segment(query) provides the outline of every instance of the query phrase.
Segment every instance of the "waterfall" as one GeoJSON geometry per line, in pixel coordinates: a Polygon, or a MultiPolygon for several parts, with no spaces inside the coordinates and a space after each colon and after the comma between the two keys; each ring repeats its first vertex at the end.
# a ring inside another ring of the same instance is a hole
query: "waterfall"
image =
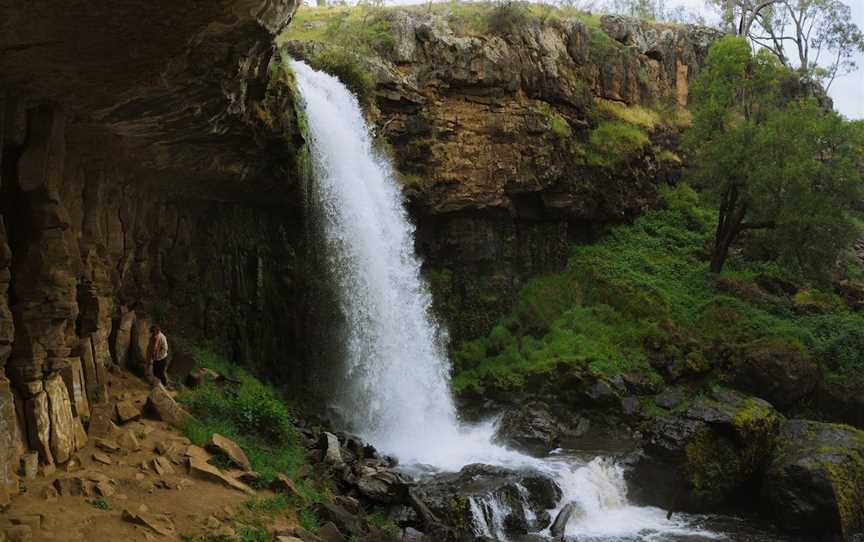
{"type": "MultiPolygon", "coordinates": [[[[313,177],[310,199],[318,210],[328,270],[338,292],[339,303],[345,322],[344,375],[334,401],[349,428],[384,452],[396,456],[403,465],[423,466],[443,471],[457,471],[470,462],[539,470],[555,478],[565,493],[561,504],[577,501],[585,514],[569,523],[568,533],[581,533],[642,538],[644,532],[677,532],[679,524],[666,521],[662,510],[629,506],[620,468],[600,458],[587,464],[552,458],[531,458],[493,443],[494,424],[460,425],[451,393],[444,334],[430,313],[431,296],[420,274],[420,263],[414,252],[414,233],[392,168],[386,158],[375,151],[370,133],[357,100],[337,78],[314,70],[301,61],[291,61],[307,122],[313,177]]],[[[505,540],[502,521],[508,508],[496,499],[471,499],[477,533],[505,540]]]]}

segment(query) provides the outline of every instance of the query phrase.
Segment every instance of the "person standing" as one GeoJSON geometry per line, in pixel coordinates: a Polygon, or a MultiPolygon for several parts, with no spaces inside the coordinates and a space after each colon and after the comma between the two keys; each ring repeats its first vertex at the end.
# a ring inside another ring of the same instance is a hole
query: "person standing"
{"type": "Polygon", "coordinates": [[[168,364],[168,348],[167,339],[157,324],[150,327],[151,336],[148,346],[148,368],[152,368],[152,373],[164,386],[168,387],[168,378],[167,374],[168,364]]]}

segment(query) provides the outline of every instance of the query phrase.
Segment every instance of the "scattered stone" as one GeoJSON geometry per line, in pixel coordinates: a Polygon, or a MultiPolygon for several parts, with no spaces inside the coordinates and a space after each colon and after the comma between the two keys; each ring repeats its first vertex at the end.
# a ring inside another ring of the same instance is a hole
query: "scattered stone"
{"type": "Polygon", "coordinates": [[[139,481],[143,480],[145,479],[145,475],[143,473],[139,472],[135,474],[135,479],[139,481]]]}
{"type": "Polygon", "coordinates": [[[305,542],[301,539],[293,536],[285,536],[279,535],[275,538],[277,542],[305,542]]]}
{"type": "Polygon", "coordinates": [[[111,458],[106,454],[102,452],[95,451],[92,456],[93,460],[99,463],[106,465],[111,465],[113,462],[111,458]]]}
{"type": "Polygon", "coordinates": [[[175,532],[174,524],[167,516],[161,515],[154,515],[150,514],[146,511],[146,507],[142,505],[143,511],[133,512],[128,509],[124,509],[122,513],[122,517],[125,521],[146,527],[163,536],[173,536],[175,532]]]}
{"type": "Polygon", "coordinates": [[[152,389],[147,399],[146,410],[158,419],[166,422],[175,427],[182,428],[193,417],[181,407],[180,407],[161,384],[156,384],[152,389]]]}
{"type": "Polygon", "coordinates": [[[162,456],[158,456],[152,460],[152,466],[154,471],[161,476],[167,474],[174,474],[175,471],[169,460],[162,456]]]}
{"type": "Polygon", "coordinates": [[[318,532],[318,536],[322,542],[347,542],[347,540],[332,522],[328,522],[321,527],[318,532]]]}
{"type": "Polygon", "coordinates": [[[81,469],[81,462],[77,456],[72,458],[63,466],[65,472],[69,473],[77,471],[81,469]]]}
{"type": "Polygon", "coordinates": [[[117,429],[116,425],[112,422],[112,410],[109,405],[99,405],[91,407],[91,415],[88,426],[88,433],[91,438],[106,438],[112,436],[117,429]]]}
{"type": "Polygon", "coordinates": [[[133,431],[128,430],[122,432],[118,438],[118,443],[122,448],[128,452],[140,451],[141,445],[133,431]]]}
{"type": "Polygon", "coordinates": [[[217,468],[207,462],[199,456],[189,456],[189,464],[190,474],[200,479],[222,484],[230,488],[238,490],[251,495],[255,492],[247,485],[223,473],[217,468]]]}
{"type": "Polygon", "coordinates": [[[164,456],[169,455],[175,451],[175,446],[174,442],[158,441],[154,446],[154,451],[158,454],[164,456]]]}
{"type": "Polygon", "coordinates": [[[25,479],[32,480],[37,477],[39,466],[39,456],[37,452],[32,452],[32,451],[24,454],[21,460],[25,479]]]}
{"type": "Polygon", "coordinates": [[[218,529],[222,524],[220,520],[215,517],[211,515],[205,521],[205,527],[212,530],[218,529]]]}
{"type": "Polygon", "coordinates": [[[6,536],[9,542],[31,542],[33,539],[33,532],[30,526],[24,525],[16,525],[6,529],[6,536]]]}
{"type": "Polygon", "coordinates": [[[259,482],[261,478],[260,474],[254,471],[245,471],[237,476],[237,479],[246,484],[252,486],[259,482]]]}
{"type": "Polygon", "coordinates": [[[94,491],[96,494],[102,497],[111,497],[115,492],[114,486],[110,483],[105,481],[100,481],[95,484],[94,491]]]}
{"type": "Polygon", "coordinates": [[[281,493],[296,497],[305,502],[305,497],[301,494],[292,480],[282,473],[278,473],[269,486],[271,490],[277,493],[281,493]]]}
{"type": "Polygon", "coordinates": [[[407,491],[411,483],[410,479],[400,473],[389,470],[378,470],[360,477],[357,481],[357,490],[364,496],[375,502],[384,504],[405,502],[407,495],[407,491]]]}
{"type": "Polygon", "coordinates": [[[59,495],[57,489],[53,486],[46,486],[42,491],[42,497],[45,501],[52,502],[56,501],[59,495]]]}
{"type": "Polygon", "coordinates": [[[342,465],[344,462],[341,453],[338,438],[333,434],[329,432],[323,432],[321,438],[321,447],[324,452],[324,461],[329,464],[334,465],[342,465]]]}
{"type": "Polygon", "coordinates": [[[317,516],[326,521],[330,522],[336,525],[341,533],[346,533],[350,534],[359,533],[361,528],[361,524],[357,516],[351,513],[342,506],[334,503],[317,503],[312,507],[317,516]]]}
{"type": "Polygon", "coordinates": [[[670,409],[670,410],[675,408],[682,404],[686,399],[686,394],[682,388],[668,388],[655,397],[655,404],[661,408],[670,409]]]}
{"type": "Polygon", "coordinates": [[[126,400],[116,403],[116,415],[121,424],[122,424],[139,419],[141,415],[140,409],[133,404],[131,400],[126,400]]]}
{"type": "Polygon", "coordinates": [[[96,446],[101,449],[109,453],[115,453],[121,450],[120,445],[116,442],[112,440],[103,438],[96,438],[95,441],[96,446]]]}
{"type": "Polygon", "coordinates": [[[51,424],[50,431],[50,446],[55,461],[59,464],[67,462],[76,448],[75,432],[73,427],[72,406],[65,383],[59,373],[54,373],[45,380],[44,386],[48,399],[51,424]]]}
{"type": "Polygon", "coordinates": [[[625,415],[632,416],[640,413],[642,409],[640,402],[638,398],[633,396],[629,396],[621,399],[621,407],[622,411],[625,415]]]}
{"type": "Polygon", "coordinates": [[[214,453],[225,455],[233,463],[245,471],[250,471],[252,468],[249,460],[242,448],[233,441],[215,432],[206,445],[206,449],[214,453]]]}

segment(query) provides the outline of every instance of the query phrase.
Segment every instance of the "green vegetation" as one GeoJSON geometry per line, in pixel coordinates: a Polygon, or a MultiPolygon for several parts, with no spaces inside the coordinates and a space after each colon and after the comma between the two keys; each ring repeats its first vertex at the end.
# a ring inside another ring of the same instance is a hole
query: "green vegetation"
{"type": "MultiPolygon", "coordinates": [[[[535,278],[522,290],[513,310],[485,337],[458,344],[454,357],[454,386],[461,393],[519,389],[533,377],[555,374],[557,378],[568,372],[606,377],[632,371],[644,372],[660,382],[650,361],[662,357],[677,374],[701,374],[713,368],[721,368],[716,377],[722,378],[725,352],[737,346],[796,348],[818,360],[831,378],[857,378],[864,370],[864,316],[835,303],[823,307],[820,312],[800,311],[794,299],[765,291],[756,283],[761,280],[793,280],[803,284],[804,279],[769,261],[754,261],[737,254],[719,277],[706,269],[707,248],[716,226],[712,210],[686,184],[663,191],[664,207],[636,219],[632,224],[613,227],[599,243],[575,247],[564,273],[535,278]]],[[[819,299],[836,298],[812,285],[801,290],[819,299]]]]}
{"type": "MultiPolygon", "coordinates": [[[[262,476],[262,483],[267,484],[280,472],[292,478],[298,468],[305,463],[304,452],[291,421],[291,414],[277,392],[240,368],[206,348],[194,347],[192,351],[198,367],[210,369],[226,378],[224,383],[207,380],[196,389],[184,390],[177,399],[193,413],[196,419],[185,428],[186,436],[197,445],[204,445],[214,433],[219,433],[237,442],[247,454],[254,470],[262,476]]],[[[299,483],[298,487],[311,500],[321,500],[320,492],[310,484],[299,483]]]]}
{"type": "Polygon", "coordinates": [[[591,149],[588,156],[589,164],[602,167],[614,167],[638,154],[647,146],[650,140],[648,134],[638,125],[620,121],[602,121],[590,134],[589,141],[591,149]]]}
{"type": "Polygon", "coordinates": [[[323,49],[313,54],[308,60],[309,64],[315,69],[324,71],[335,76],[353,92],[361,103],[368,103],[372,97],[375,83],[370,74],[368,67],[364,65],[361,57],[356,52],[339,47],[323,49]]]}
{"type": "Polygon", "coordinates": [[[718,221],[711,261],[711,271],[718,272],[723,269],[731,247],[748,231],[760,247],[788,267],[811,276],[827,276],[833,269],[832,263],[858,233],[852,214],[852,206],[859,200],[864,179],[860,167],[861,134],[857,127],[833,111],[826,111],[814,99],[788,95],[781,87],[782,79],[791,75],[764,49],[754,56],[745,39],[727,37],[711,46],[706,66],[692,86],[694,125],[685,136],[694,166],[694,180],[707,187],[717,202],[718,221]]]}

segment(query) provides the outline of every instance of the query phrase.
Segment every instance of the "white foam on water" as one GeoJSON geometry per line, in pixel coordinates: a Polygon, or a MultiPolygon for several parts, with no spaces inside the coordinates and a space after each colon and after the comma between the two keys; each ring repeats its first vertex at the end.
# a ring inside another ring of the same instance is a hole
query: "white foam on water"
{"type": "MultiPolygon", "coordinates": [[[[550,473],[565,491],[561,506],[573,500],[579,503],[585,514],[570,521],[566,533],[609,538],[652,532],[700,534],[680,523],[667,521],[662,510],[629,506],[620,468],[600,459],[581,465],[555,459],[535,459],[493,443],[495,424],[460,425],[451,392],[445,334],[430,314],[431,296],[420,274],[420,262],[414,252],[414,232],[389,160],[375,152],[369,129],[355,96],[337,79],[298,61],[291,61],[307,121],[313,176],[311,200],[320,215],[327,264],[338,291],[340,308],[346,322],[345,370],[335,405],[353,431],[383,452],[397,456],[403,465],[423,466],[439,471],[456,471],[473,462],[515,468],[531,468],[550,473]]],[[[479,499],[471,507],[486,512],[477,532],[503,538],[503,509],[499,503],[479,499]]]]}

